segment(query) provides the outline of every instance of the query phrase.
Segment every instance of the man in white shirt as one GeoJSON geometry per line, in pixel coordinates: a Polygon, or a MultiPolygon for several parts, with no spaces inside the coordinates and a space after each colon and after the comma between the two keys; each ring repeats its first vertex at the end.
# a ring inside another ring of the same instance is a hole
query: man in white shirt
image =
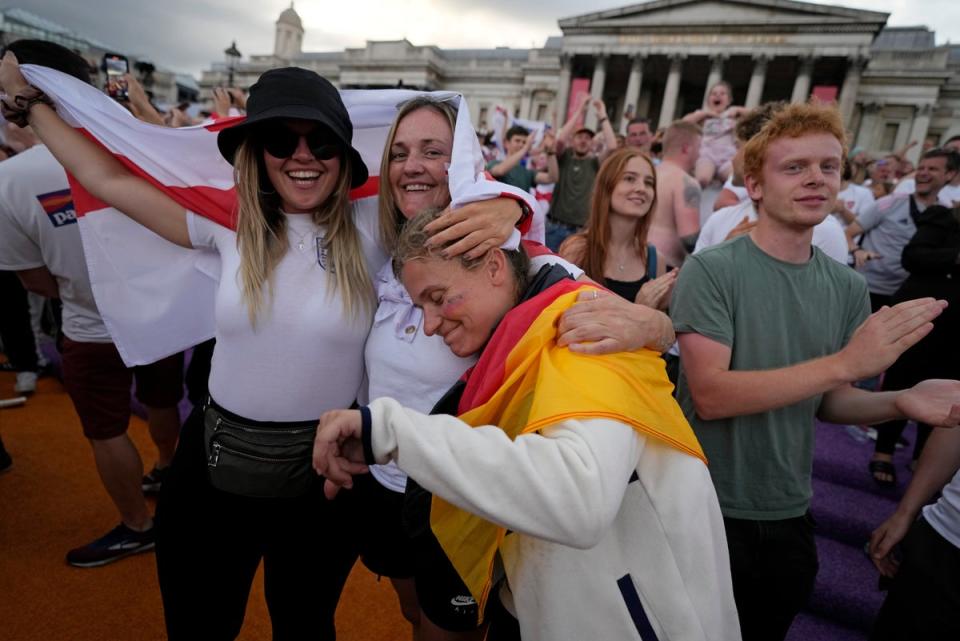
{"type": "MultiPolygon", "coordinates": [[[[938,195],[938,199],[939,203],[947,207],[954,208],[960,206],[960,173],[947,184],[943,186],[938,195]]],[[[913,194],[916,189],[916,178],[908,178],[901,181],[897,186],[893,193],[913,194]]],[[[942,149],[950,150],[955,152],[960,153],[960,135],[949,138],[942,146],[942,149]]]]}
{"type": "MultiPolygon", "coordinates": [[[[757,225],[757,213],[752,201],[747,200],[738,204],[715,211],[702,228],[693,253],[695,254],[707,248],[749,232],[757,225]]],[[[831,258],[843,264],[847,264],[848,252],[845,236],[841,225],[832,215],[814,227],[812,245],[817,247],[831,258]]]]}
{"type": "MultiPolygon", "coordinates": [[[[754,204],[745,193],[739,203],[718,209],[713,212],[702,227],[693,254],[708,248],[751,231],[757,226],[757,212],[754,204]]],[[[826,255],[843,264],[847,264],[848,252],[845,236],[839,223],[832,216],[826,218],[814,227],[812,245],[820,248],[826,255]]],[[[760,132],[763,127],[784,105],[775,103],[770,103],[748,113],[739,120],[737,127],[738,159],[735,164],[739,163],[742,174],[742,148],[746,143],[760,132]]]]}
{"type": "MultiPolygon", "coordinates": [[[[144,483],[157,480],[150,475],[144,478],[141,457],[126,432],[130,416],[130,390],[134,373],[137,379],[137,396],[148,409],[150,433],[158,447],[161,467],[171,461],[179,429],[177,404],[182,396],[182,354],[132,371],[124,365],[99,314],[92,293],[71,194],[64,171],[45,146],[38,145],[0,164],[0,268],[17,272],[26,289],[50,298],[59,298],[63,304],[63,380],[90,444],[101,481],[121,515],[121,524],[88,545],[76,548],[67,553],[67,563],[79,567],[93,567],[154,548],[154,522],[144,497],[144,483]]],[[[21,62],[45,65],[89,82],[86,61],[58,44],[21,39],[8,47],[21,62]]]]}
{"type": "Polygon", "coordinates": [[[871,641],[910,639],[960,639],[960,548],[960,430],[938,428],[933,431],[921,456],[916,472],[895,512],[873,532],[870,542],[870,556],[882,575],[893,580],[874,627],[871,641]],[[938,492],[942,493],[936,504],[927,504],[938,492]]]}
{"type": "Polygon", "coordinates": [[[852,181],[852,168],[850,163],[845,163],[841,188],[837,196],[835,207],[832,213],[844,227],[852,222],[871,205],[875,202],[875,198],[871,190],[852,181]]]}

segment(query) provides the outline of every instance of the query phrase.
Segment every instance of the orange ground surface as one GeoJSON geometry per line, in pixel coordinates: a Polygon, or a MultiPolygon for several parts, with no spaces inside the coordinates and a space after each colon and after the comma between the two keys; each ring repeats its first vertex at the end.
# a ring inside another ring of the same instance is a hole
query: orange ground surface
{"type": "MultiPolygon", "coordinates": [[[[55,378],[40,378],[38,390],[23,407],[0,410],[0,434],[15,463],[11,469],[0,476],[0,639],[7,641],[60,640],[156,641],[165,638],[153,553],[144,553],[100,568],[80,569],[65,565],[65,551],[100,536],[119,522],[117,514],[100,484],[90,450],[68,396],[55,378]]],[[[358,563],[347,584],[336,616],[339,641],[399,641],[410,638],[409,627],[401,617],[393,591],[386,580],[380,582],[358,563]]],[[[241,641],[270,639],[270,628],[259,577],[249,604],[241,641]]],[[[148,467],[156,456],[144,422],[134,417],[129,431],[148,467]]],[[[13,396],[14,374],[0,371],[0,399],[13,396]]]]}

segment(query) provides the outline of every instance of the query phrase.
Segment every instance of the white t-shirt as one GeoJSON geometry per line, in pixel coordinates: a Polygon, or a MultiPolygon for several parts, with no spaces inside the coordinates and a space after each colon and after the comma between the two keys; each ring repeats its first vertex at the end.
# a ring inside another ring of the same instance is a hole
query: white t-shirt
{"type": "Polygon", "coordinates": [[[934,529],[955,547],[960,548],[960,470],[958,470],[942,491],[940,499],[934,505],[928,505],[923,508],[923,516],[934,529]]]}
{"type": "MultiPolygon", "coordinates": [[[[392,398],[409,408],[426,415],[462,375],[477,360],[477,356],[459,357],[452,353],[439,335],[428,336],[423,333],[422,310],[414,305],[408,293],[393,272],[391,263],[387,262],[374,279],[378,294],[378,309],[364,349],[370,400],[385,397],[392,398]]],[[[396,492],[404,492],[407,476],[392,462],[385,465],[370,466],[370,472],[382,485],[396,492]]],[[[531,259],[531,273],[535,273],[548,263],[562,266],[576,279],[584,273],[580,268],[554,255],[545,255],[531,259]]]]}
{"type": "Polygon", "coordinates": [[[861,214],[867,206],[875,202],[873,192],[869,189],[851,181],[846,188],[838,193],[837,199],[841,201],[848,210],[857,216],[861,214]]]}
{"type": "Polygon", "coordinates": [[[744,186],[735,186],[732,181],[734,177],[730,176],[723,185],[722,189],[728,190],[735,194],[740,202],[742,202],[749,199],[747,188],[744,186]]]}
{"type": "Polygon", "coordinates": [[[531,191],[535,199],[537,207],[534,209],[529,230],[526,234],[523,235],[523,239],[533,241],[541,244],[545,244],[545,225],[546,217],[550,207],[555,184],[538,184],[533,187],[531,191]]]}
{"type": "Polygon", "coordinates": [[[110,343],[111,338],[101,318],[93,297],[71,193],[64,170],[45,146],[37,145],[28,150],[0,163],[0,269],[15,271],[46,267],[56,279],[62,304],[62,330],[67,337],[78,342],[110,343]]]}
{"type": "MultiPolygon", "coordinates": [[[[723,242],[728,234],[746,217],[751,221],[758,219],[752,201],[748,200],[735,205],[719,209],[711,214],[702,228],[693,254],[723,242]]],[[[845,265],[849,254],[845,234],[839,222],[832,216],[828,216],[814,228],[812,243],[828,256],[845,265]]]]}
{"type": "MultiPolygon", "coordinates": [[[[370,317],[348,315],[342,308],[338,295],[331,290],[325,258],[319,255],[317,239],[324,233],[306,215],[287,215],[287,231],[290,247],[274,270],[272,294],[253,328],[239,286],[240,257],[236,245],[236,233],[188,211],[187,220],[191,243],[198,248],[211,248],[219,253],[221,270],[215,303],[215,334],[217,341],[212,360],[209,389],[214,400],[229,411],[250,419],[264,421],[300,421],[317,419],[327,410],[349,407],[356,400],[363,375],[363,349],[370,325],[370,317]],[[303,249],[297,249],[302,239],[303,249]]],[[[375,216],[355,217],[365,261],[369,273],[387,259],[377,243],[377,221],[375,216]]]]}
{"type": "MultiPolygon", "coordinates": [[[[938,195],[938,199],[939,203],[947,207],[953,207],[953,202],[960,202],[960,185],[947,184],[941,189],[938,195]]],[[[901,181],[894,190],[894,193],[911,194],[915,193],[916,185],[914,178],[909,178],[901,181]]]]}

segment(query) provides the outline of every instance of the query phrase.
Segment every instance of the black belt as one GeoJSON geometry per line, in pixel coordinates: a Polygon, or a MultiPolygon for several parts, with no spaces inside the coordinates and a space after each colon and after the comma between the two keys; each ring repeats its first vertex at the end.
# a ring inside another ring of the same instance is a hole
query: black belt
{"type": "Polygon", "coordinates": [[[255,428],[278,429],[291,429],[311,427],[316,427],[320,418],[311,420],[299,421],[262,421],[250,419],[233,413],[219,405],[209,394],[203,409],[210,407],[226,419],[234,423],[241,425],[255,428]]]}

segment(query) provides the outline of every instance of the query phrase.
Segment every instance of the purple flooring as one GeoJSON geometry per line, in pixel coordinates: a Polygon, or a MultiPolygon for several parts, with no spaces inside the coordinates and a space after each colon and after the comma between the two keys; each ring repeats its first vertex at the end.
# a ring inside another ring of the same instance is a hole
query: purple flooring
{"type": "MultiPolygon", "coordinates": [[[[812,513],[817,523],[817,542],[820,566],[814,593],[806,609],[796,620],[788,636],[788,641],[865,641],[884,597],[877,587],[878,573],[863,551],[872,530],[893,511],[910,478],[908,467],[913,447],[900,449],[895,456],[899,483],[896,489],[883,490],[873,482],[866,468],[873,451],[873,441],[859,442],[850,436],[843,426],[818,423],[816,429],[812,513]]],[[[903,434],[912,444],[916,431],[911,424],[903,434]]]]}

